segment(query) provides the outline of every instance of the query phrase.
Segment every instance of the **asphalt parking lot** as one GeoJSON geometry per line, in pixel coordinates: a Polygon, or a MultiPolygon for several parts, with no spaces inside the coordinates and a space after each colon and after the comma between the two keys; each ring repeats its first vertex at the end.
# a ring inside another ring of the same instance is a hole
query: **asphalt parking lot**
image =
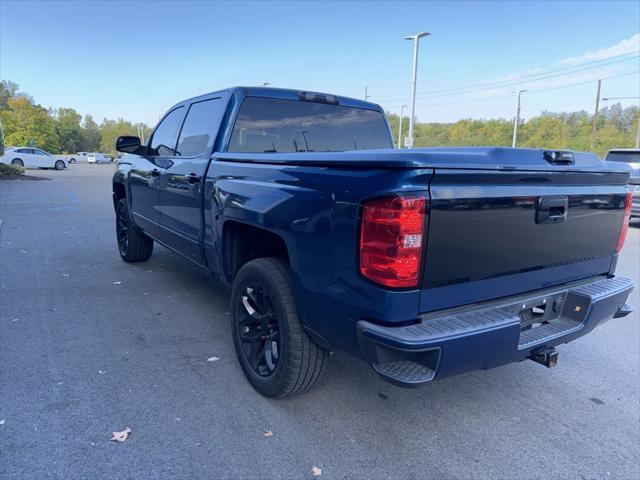
{"type": "MultiPolygon", "coordinates": [[[[132,265],[121,262],[116,248],[110,179],[113,165],[73,165],[65,171],[38,171],[31,174],[52,179],[48,181],[0,181],[0,476],[4,478],[311,478],[312,466],[322,469],[322,478],[640,478],[640,343],[638,290],[630,298],[636,311],[629,317],[609,322],[584,338],[559,348],[559,367],[549,370],[530,361],[443,380],[417,390],[401,390],[382,381],[365,363],[340,352],[334,355],[318,387],[305,394],[286,400],[267,400],[246,383],[235,356],[230,334],[228,291],[201,271],[159,246],[148,263],[132,265]],[[110,442],[112,431],[133,430],[127,442],[110,442]]],[[[617,271],[640,284],[640,227],[631,227],[617,271]]]]}

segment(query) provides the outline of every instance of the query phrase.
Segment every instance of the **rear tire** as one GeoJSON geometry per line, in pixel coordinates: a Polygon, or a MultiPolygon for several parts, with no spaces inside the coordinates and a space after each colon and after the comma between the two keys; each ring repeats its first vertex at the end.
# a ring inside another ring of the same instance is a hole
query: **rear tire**
{"type": "Polygon", "coordinates": [[[234,281],[232,292],[232,332],[236,353],[247,380],[258,392],[267,397],[282,397],[297,394],[313,386],[319,379],[329,357],[329,350],[314,343],[303,329],[292,292],[292,284],[289,266],[282,259],[270,257],[253,260],[242,266],[234,281]]]}
{"type": "Polygon", "coordinates": [[[60,160],[57,160],[54,165],[54,168],[57,170],[62,170],[65,168],[65,164],[64,161],[60,160]]]}
{"type": "Polygon", "coordinates": [[[116,232],[119,251],[121,258],[126,262],[130,263],[146,261],[150,258],[153,252],[153,240],[138,230],[131,220],[128,210],[128,206],[125,198],[119,200],[116,207],[116,232]]]}
{"type": "Polygon", "coordinates": [[[12,160],[11,164],[15,166],[22,167],[24,167],[24,163],[21,159],[17,158],[16,158],[12,160]]]}

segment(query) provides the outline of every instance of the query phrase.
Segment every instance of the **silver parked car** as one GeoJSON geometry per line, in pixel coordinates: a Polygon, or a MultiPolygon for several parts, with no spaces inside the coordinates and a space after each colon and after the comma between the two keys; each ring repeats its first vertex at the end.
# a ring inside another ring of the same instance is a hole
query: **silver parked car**
{"type": "Polygon", "coordinates": [[[632,168],[631,178],[630,176],[629,183],[633,189],[633,193],[631,217],[640,217],[640,149],[616,149],[608,152],[605,161],[625,162],[632,168]]]}

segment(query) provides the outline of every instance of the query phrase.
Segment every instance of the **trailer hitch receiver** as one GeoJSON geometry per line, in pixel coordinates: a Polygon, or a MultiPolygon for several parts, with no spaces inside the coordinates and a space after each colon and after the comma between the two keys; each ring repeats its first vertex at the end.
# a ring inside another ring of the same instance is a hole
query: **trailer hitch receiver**
{"type": "Polygon", "coordinates": [[[534,352],[529,356],[530,359],[547,367],[548,368],[552,368],[557,365],[558,357],[558,352],[552,347],[548,347],[534,352]]]}

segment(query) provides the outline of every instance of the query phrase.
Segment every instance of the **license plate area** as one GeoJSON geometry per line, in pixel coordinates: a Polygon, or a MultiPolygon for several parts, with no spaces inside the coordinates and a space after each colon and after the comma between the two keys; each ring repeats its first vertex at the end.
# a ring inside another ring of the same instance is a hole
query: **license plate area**
{"type": "Polygon", "coordinates": [[[520,320],[520,330],[521,332],[542,327],[551,323],[559,318],[565,305],[567,292],[561,292],[524,301],[510,307],[510,313],[518,316],[520,320]]]}
{"type": "Polygon", "coordinates": [[[589,307],[589,298],[580,295],[576,295],[571,292],[564,291],[549,294],[532,299],[527,299],[507,307],[509,312],[520,319],[520,333],[518,345],[519,349],[529,348],[537,344],[541,344],[550,339],[567,334],[580,328],[587,312],[589,307]]]}

